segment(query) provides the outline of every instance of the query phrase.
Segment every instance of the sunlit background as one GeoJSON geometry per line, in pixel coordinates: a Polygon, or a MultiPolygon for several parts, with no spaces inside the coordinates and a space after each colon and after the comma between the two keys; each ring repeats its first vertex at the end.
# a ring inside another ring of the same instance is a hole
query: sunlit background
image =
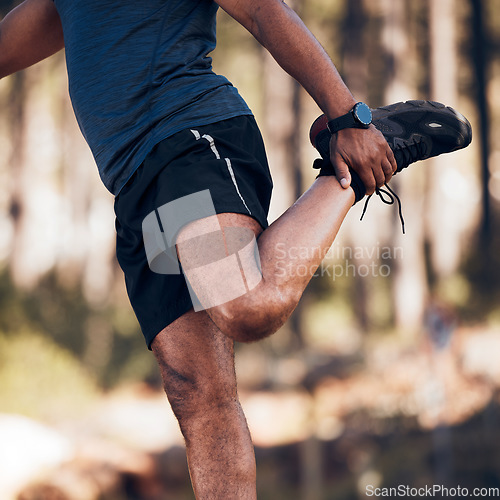
{"type": "MultiPolygon", "coordinates": [[[[336,500],[365,498],[376,487],[441,485],[452,488],[500,488],[500,274],[499,270],[500,146],[500,8],[496,0],[297,0],[293,5],[330,54],[356,97],[373,107],[408,99],[434,99],[455,107],[471,121],[475,138],[468,149],[415,165],[390,182],[402,199],[407,234],[403,236],[396,208],[372,199],[362,223],[358,204],[348,215],[340,234],[291,320],[270,340],[236,348],[240,394],[256,446],[259,500],[336,500]]],[[[128,303],[122,274],[115,261],[113,199],[101,184],[93,159],[76,126],[68,96],[63,53],[0,82],[0,416],[0,499],[6,500],[192,500],[181,435],[161,388],[160,376],[128,303]]],[[[222,13],[219,22],[219,45],[213,56],[216,70],[227,75],[250,103],[264,134],[275,183],[271,220],[284,211],[313,181],[315,152],[308,142],[308,129],[320,110],[241,27],[222,13]]],[[[16,2],[0,0],[0,11],[3,16],[16,2]]]]}

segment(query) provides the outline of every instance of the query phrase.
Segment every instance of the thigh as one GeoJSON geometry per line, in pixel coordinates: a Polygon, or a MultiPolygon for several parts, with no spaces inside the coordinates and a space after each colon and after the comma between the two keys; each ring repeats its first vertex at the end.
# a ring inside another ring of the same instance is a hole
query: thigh
{"type": "Polygon", "coordinates": [[[151,346],[160,368],[166,392],[174,412],[178,417],[185,416],[200,410],[208,405],[220,405],[237,399],[233,341],[222,334],[204,311],[196,312],[192,310],[186,313],[162,330],[155,338],[151,346]]]}
{"type": "Polygon", "coordinates": [[[199,260],[204,260],[201,254],[217,250],[216,245],[220,239],[210,237],[217,236],[225,243],[225,253],[228,254],[233,250],[237,250],[238,244],[245,244],[245,238],[257,239],[264,229],[258,221],[249,216],[238,213],[220,213],[212,216],[198,219],[186,224],[179,232],[176,239],[177,249],[180,259],[185,261],[184,264],[189,265],[186,261],[190,258],[195,265],[197,255],[199,260]],[[233,241],[239,236],[241,241],[233,241]]]}
{"type": "Polygon", "coordinates": [[[212,319],[220,326],[213,316],[213,308],[227,303],[245,295],[262,281],[261,267],[257,243],[257,239],[264,228],[253,218],[242,214],[232,213],[224,213],[194,221],[188,224],[179,232],[177,240],[177,252],[188,284],[195,311],[207,310],[212,319]]]}
{"type": "Polygon", "coordinates": [[[149,348],[156,334],[196,305],[179,266],[174,243],[179,230],[186,224],[217,214],[233,213],[227,217],[240,217],[253,227],[249,231],[258,231],[267,226],[267,215],[272,185],[262,140],[252,117],[237,117],[232,119],[180,132],[159,143],[149,155],[117,197],[115,202],[118,261],[124,272],[129,297],[149,348]]]}

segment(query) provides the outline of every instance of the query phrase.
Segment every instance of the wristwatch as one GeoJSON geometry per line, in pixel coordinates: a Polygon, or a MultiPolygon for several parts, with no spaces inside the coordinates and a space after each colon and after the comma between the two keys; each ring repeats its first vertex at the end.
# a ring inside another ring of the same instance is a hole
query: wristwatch
{"type": "Polygon", "coordinates": [[[368,105],[362,102],[357,102],[354,106],[348,113],[337,118],[330,120],[327,125],[328,129],[332,135],[341,130],[347,128],[368,128],[372,121],[372,113],[368,105]]]}

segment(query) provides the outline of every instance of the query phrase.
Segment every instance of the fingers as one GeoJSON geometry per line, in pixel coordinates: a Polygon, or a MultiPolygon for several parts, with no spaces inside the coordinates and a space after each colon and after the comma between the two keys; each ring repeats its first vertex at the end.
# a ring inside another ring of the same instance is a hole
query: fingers
{"type": "Polygon", "coordinates": [[[384,183],[388,183],[397,170],[397,164],[395,159],[394,154],[390,147],[389,147],[387,143],[386,148],[386,158],[382,162],[382,170],[384,174],[385,178],[384,183]]]}
{"type": "Polygon", "coordinates": [[[345,129],[332,136],[330,147],[331,156],[330,160],[335,170],[337,179],[344,188],[350,187],[351,179],[349,169],[355,170],[366,188],[367,194],[373,194],[377,187],[381,187],[390,180],[398,168],[393,153],[381,132],[373,126],[366,130],[354,129],[345,129]]]}
{"type": "Polygon", "coordinates": [[[370,195],[374,193],[377,187],[381,187],[384,183],[384,182],[381,183],[379,182],[381,178],[376,171],[371,170],[367,170],[362,173],[358,172],[362,181],[365,186],[367,195],[370,195]],[[376,178],[378,174],[378,179],[376,178]]]}
{"type": "Polygon", "coordinates": [[[366,193],[369,195],[374,193],[376,189],[381,187],[392,178],[392,166],[386,154],[387,143],[380,132],[376,130],[358,130],[362,133],[365,132],[366,136],[363,142],[362,156],[357,157],[357,162],[352,165],[360,177],[366,189],[366,193]]]}
{"type": "Polygon", "coordinates": [[[372,168],[377,187],[381,187],[390,180],[397,169],[397,164],[393,152],[389,146],[383,135],[380,131],[376,130],[376,135],[374,137],[378,151],[378,155],[373,159],[372,168]]]}
{"type": "Polygon", "coordinates": [[[366,132],[372,132],[369,145],[365,145],[365,163],[361,164],[356,168],[365,186],[367,194],[373,194],[377,188],[380,188],[390,181],[397,168],[397,164],[393,153],[382,133],[373,127],[372,129],[366,132]]]}
{"type": "Polygon", "coordinates": [[[334,134],[331,138],[330,143],[330,161],[335,171],[335,175],[342,187],[345,189],[349,188],[351,181],[351,175],[349,171],[350,164],[348,160],[344,155],[341,148],[338,147],[338,135],[334,134]]]}
{"type": "Polygon", "coordinates": [[[343,188],[346,189],[350,186],[351,182],[351,175],[349,171],[349,167],[345,159],[339,154],[334,157],[331,161],[335,171],[336,177],[343,188]]]}
{"type": "MultiPolygon", "coordinates": [[[[378,168],[374,168],[373,171],[373,175],[375,180],[376,186],[377,187],[382,187],[387,181],[386,182],[386,177],[387,177],[383,168],[383,166],[379,166],[378,168]]],[[[392,176],[392,173],[389,175],[392,176]]]]}
{"type": "Polygon", "coordinates": [[[389,161],[388,159],[382,161],[382,170],[385,178],[384,182],[389,182],[389,181],[394,173],[394,171],[393,167],[389,161]]]}
{"type": "Polygon", "coordinates": [[[387,143],[386,151],[387,157],[387,158],[392,168],[392,174],[395,174],[397,170],[397,164],[394,153],[387,143]]]}

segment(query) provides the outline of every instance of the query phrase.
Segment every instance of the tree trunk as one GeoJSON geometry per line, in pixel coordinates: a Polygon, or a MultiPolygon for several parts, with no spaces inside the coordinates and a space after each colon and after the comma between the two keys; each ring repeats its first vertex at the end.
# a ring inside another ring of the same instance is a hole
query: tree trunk
{"type": "MultiPolygon", "coordinates": [[[[11,150],[9,157],[10,181],[10,205],[9,210],[13,229],[11,241],[10,264],[10,276],[17,287],[29,288],[33,283],[32,274],[27,267],[26,248],[29,243],[29,215],[27,205],[27,199],[26,144],[27,112],[25,103],[29,85],[25,72],[21,72],[11,76],[11,88],[9,93],[7,113],[9,124],[9,143],[11,150]]],[[[36,243],[32,240],[31,244],[36,243]]]]}
{"type": "MultiPolygon", "coordinates": [[[[473,59],[475,68],[477,100],[477,105],[479,112],[479,134],[481,158],[481,179],[482,201],[482,213],[480,231],[480,239],[481,251],[488,253],[491,251],[491,229],[492,225],[491,216],[491,207],[489,191],[489,157],[490,153],[489,140],[489,131],[490,125],[488,105],[486,92],[487,90],[487,71],[488,63],[486,49],[488,45],[488,41],[486,37],[487,32],[484,21],[484,10],[482,0],[471,0],[472,10],[473,34],[473,59]]],[[[489,259],[485,258],[484,261],[489,263],[489,259]]]]}
{"type": "MultiPolygon", "coordinates": [[[[393,246],[403,253],[403,259],[396,262],[393,287],[396,327],[408,338],[414,337],[422,323],[427,292],[427,285],[424,252],[423,209],[422,202],[424,190],[422,173],[419,169],[410,167],[391,183],[397,190],[402,201],[406,227],[406,235],[402,235],[395,218],[393,246]]],[[[386,102],[390,103],[414,98],[416,93],[415,80],[412,76],[411,60],[417,59],[412,53],[413,47],[408,38],[409,22],[407,12],[408,0],[382,1],[384,16],[383,44],[389,61],[388,82],[385,97],[386,102]]]]}
{"type": "MultiPolygon", "coordinates": [[[[453,156],[444,155],[429,161],[430,165],[424,165],[429,172],[428,193],[430,204],[428,211],[431,215],[428,228],[431,247],[431,261],[434,272],[440,278],[451,275],[458,267],[460,260],[463,225],[462,218],[457,216],[463,204],[461,199],[450,195],[451,183],[445,181],[457,175],[461,175],[456,167],[457,159],[453,156]]],[[[457,74],[457,65],[455,19],[456,4],[455,0],[428,0],[430,35],[430,79],[431,99],[458,108],[458,96],[456,80],[457,74]]]]}

